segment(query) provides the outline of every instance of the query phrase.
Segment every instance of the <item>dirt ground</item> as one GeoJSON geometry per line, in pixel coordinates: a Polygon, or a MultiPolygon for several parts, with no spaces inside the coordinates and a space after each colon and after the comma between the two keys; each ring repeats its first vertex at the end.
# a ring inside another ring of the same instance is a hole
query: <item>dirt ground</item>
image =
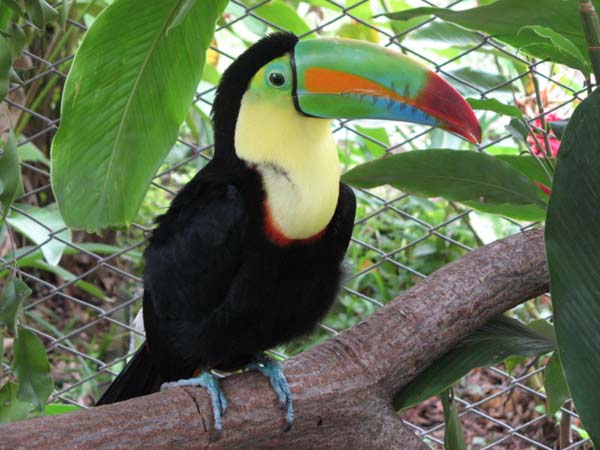
{"type": "MultiPolygon", "coordinates": [[[[521,388],[517,387],[502,394],[493,396],[508,386],[508,379],[489,369],[478,369],[473,371],[455,387],[456,397],[471,404],[482,402],[460,417],[468,448],[473,449],[487,448],[513,450],[538,449],[546,448],[559,449],[560,436],[559,420],[547,416],[544,412],[544,404],[541,398],[521,388]],[[493,397],[486,401],[481,401],[489,397],[493,397]]],[[[402,413],[403,419],[425,430],[436,429],[430,435],[443,442],[444,436],[444,415],[441,401],[433,398],[402,413]]],[[[571,443],[582,439],[573,428],[570,433],[571,443]]],[[[435,442],[430,442],[430,446],[435,449],[443,449],[443,446],[435,442]]],[[[464,413],[467,407],[459,401],[459,414],[464,413]]],[[[580,420],[572,420],[570,424],[581,428],[580,420]]],[[[576,448],[590,450],[591,445],[584,444],[576,448]]],[[[528,379],[527,384],[538,381],[528,379]]]]}

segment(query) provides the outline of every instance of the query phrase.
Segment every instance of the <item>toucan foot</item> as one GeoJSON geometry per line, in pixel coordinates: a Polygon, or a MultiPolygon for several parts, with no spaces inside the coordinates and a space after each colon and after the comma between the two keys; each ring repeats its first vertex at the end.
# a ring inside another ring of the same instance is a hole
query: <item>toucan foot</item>
{"type": "Polygon", "coordinates": [[[286,417],[287,425],[284,431],[290,431],[294,420],[294,411],[290,388],[284,373],[283,366],[277,361],[264,355],[255,358],[255,361],[247,365],[247,369],[258,371],[269,378],[272,387],[277,394],[280,406],[286,413],[286,417]]]}
{"type": "Polygon", "coordinates": [[[177,387],[192,386],[200,386],[206,388],[211,398],[213,411],[214,425],[217,432],[217,439],[220,435],[223,427],[222,421],[222,417],[227,407],[227,402],[222,390],[219,386],[218,378],[208,371],[204,371],[197,377],[170,382],[163,383],[161,386],[161,390],[165,390],[177,387]]]}

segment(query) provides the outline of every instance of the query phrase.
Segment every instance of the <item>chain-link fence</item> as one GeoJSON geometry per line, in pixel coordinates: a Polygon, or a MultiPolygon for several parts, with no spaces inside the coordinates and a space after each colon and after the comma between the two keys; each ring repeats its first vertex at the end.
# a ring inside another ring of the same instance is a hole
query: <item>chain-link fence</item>
{"type": "MultiPolygon", "coordinates": [[[[67,33],[75,48],[83,32],[107,2],[89,2],[68,20],[64,33],[56,30],[49,38],[37,38],[21,59],[24,83],[12,85],[2,107],[1,129],[17,124],[25,191],[12,207],[9,219],[10,231],[3,230],[0,248],[3,278],[16,265],[16,272],[34,291],[24,306],[25,326],[42,338],[51,361],[55,387],[51,401],[87,407],[100,395],[142,339],[133,321],[142,303],[141,254],[154,217],[161,213],[179,188],[212,157],[212,131],[208,117],[219,73],[250,44],[271,30],[305,31],[301,37],[340,36],[369,40],[412,56],[441,74],[469,98],[495,98],[518,106],[543,144],[551,146],[556,137],[545,133],[545,121],[568,117],[585,89],[584,80],[574,71],[529,58],[484,34],[463,30],[430,18],[397,23],[375,15],[408,7],[439,6],[457,10],[478,5],[476,1],[397,0],[248,1],[232,0],[218,24],[201,85],[179,138],[153,182],[135,223],[130,229],[94,235],[66,229],[53,210],[48,161],[50,143],[59,123],[57,94],[64,81],[74,55],[54,51],[67,33]]],[[[358,212],[347,263],[350,273],[331,313],[313,335],[273,351],[286,358],[351,326],[441,266],[483,244],[534,225],[483,214],[441,199],[423,199],[387,187],[370,190],[357,190],[358,212]]],[[[546,415],[542,359],[515,360],[496,368],[474,370],[455,386],[462,424],[470,448],[557,448],[588,448],[585,437],[578,431],[579,420],[567,402],[557,416],[546,415]]],[[[389,152],[426,148],[461,148],[464,144],[445,132],[417,126],[336,121],[334,131],[344,169],[389,152]]],[[[401,413],[408,425],[434,449],[443,448],[444,420],[440,402],[435,398],[401,413]]],[[[486,132],[481,152],[517,154],[525,149],[506,117],[483,111],[479,115],[486,132]]],[[[523,321],[551,317],[549,298],[540,298],[512,312],[523,321]]],[[[11,369],[4,363],[5,376],[11,369]]]]}

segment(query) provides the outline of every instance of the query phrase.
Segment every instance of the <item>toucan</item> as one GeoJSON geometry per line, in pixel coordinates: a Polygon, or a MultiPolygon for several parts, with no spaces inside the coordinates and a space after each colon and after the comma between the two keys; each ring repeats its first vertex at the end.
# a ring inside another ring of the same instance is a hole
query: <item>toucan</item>
{"type": "Polygon", "coordinates": [[[355,214],[355,198],[351,189],[340,182],[340,167],[331,125],[333,118],[395,120],[440,127],[475,143],[481,141],[481,128],[470,106],[454,88],[435,73],[399,52],[362,41],[328,38],[300,40],[293,34],[283,32],[268,35],[243,52],[222,75],[213,105],[214,157],[174,198],[167,212],[159,217],[145,252],[143,312],[146,340],[96,405],[111,403],[178,386],[204,386],[212,400],[215,429],[220,433],[227,402],[211,369],[228,372],[244,369],[258,370],[268,377],[285,414],[286,429],[292,426],[294,411],[289,386],[280,363],[266,356],[264,351],[310,332],[333,304],[342,274],[341,264],[351,237],[355,214]]]}

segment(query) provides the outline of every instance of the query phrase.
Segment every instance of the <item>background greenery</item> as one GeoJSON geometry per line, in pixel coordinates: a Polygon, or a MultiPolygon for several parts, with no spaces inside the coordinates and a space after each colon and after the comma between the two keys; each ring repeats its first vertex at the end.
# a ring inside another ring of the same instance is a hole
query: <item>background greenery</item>
{"type": "MultiPolygon", "coordinates": [[[[334,127],[346,181],[353,185],[358,199],[357,221],[347,259],[348,276],[333,309],[315,333],[273,352],[285,359],[353,325],[427,275],[474,248],[543,221],[556,163],[556,151],[567,120],[589,91],[591,66],[575,1],[552,0],[528,2],[510,0],[464,1],[387,0],[151,1],[142,9],[136,0],[20,1],[2,0],[0,6],[0,112],[0,131],[4,144],[0,164],[0,201],[5,219],[0,230],[0,281],[3,285],[0,321],[4,326],[0,421],[15,420],[44,412],[52,414],[92,404],[142,339],[132,323],[141,303],[141,252],[154,218],[166,208],[175,192],[209,160],[212,150],[210,106],[219,76],[233,58],[269,31],[285,29],[306,37],[333,36],[361,39],[396,48],[438,69],[475,107],[484,131],[483,145],[474,147],[443,131],[397,123],[339,122],[334,127]],[[481,175],[494,179],[493,190],[480,188],[481,175]],[[433,182],[443,174],[461,182],[433,182]],[[137,139],[140,129],[153,131],[137,139]]],[[[422,430],[432,448],[460,448],[465,439],[469,448],[569,447],[571,438],[585,448],[588,435],[573,412],[554,338],[551,301],[545,296],[522,305],[483,328],[443,358],[394,399],[404,418],[422,430]]],[[[590,311],[576,311],[575,320],[590,311]]]]}

